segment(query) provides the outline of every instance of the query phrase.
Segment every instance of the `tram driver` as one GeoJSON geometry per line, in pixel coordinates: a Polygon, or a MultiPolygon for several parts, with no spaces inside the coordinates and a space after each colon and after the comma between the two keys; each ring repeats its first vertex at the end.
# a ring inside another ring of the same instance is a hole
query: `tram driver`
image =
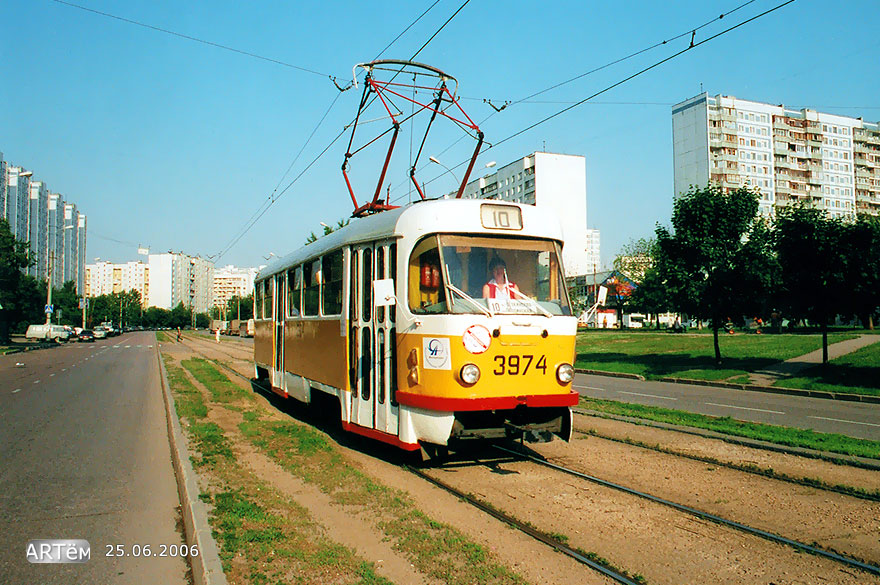
{"type": "Polygon", "coordinates": [[[515,298],[515,292],[520,292],[516,284],[508,280],[506,265],[505,261],[496,255],[491,261],[489,265],[490,280],[483,286],[482,297],[487,298],[510,299],[515,298]]]}

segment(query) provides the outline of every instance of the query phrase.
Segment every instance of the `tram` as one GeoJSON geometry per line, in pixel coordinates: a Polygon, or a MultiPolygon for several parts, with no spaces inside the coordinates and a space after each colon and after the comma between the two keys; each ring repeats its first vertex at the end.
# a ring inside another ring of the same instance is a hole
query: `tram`
{"type": "Polygon", "coordinates": [[[523,438],[531,440],[571,439],[572,409],[579,397],[572,387],[577,318],[572,315],[561,261],[562,233],[557,217],[535,206],[490,200],[442,199],[423,201],[363,217],[266,266],[255,279],[255,374],[279,395],[338,413],[343,429],[412,451],[423,448],[428,454],[467,439],[523,438]]]}

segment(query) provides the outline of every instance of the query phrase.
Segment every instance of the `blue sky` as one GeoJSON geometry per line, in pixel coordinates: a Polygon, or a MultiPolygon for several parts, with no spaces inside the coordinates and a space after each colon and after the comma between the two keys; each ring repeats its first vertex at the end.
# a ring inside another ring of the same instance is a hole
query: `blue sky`
{"type": "MultiPolygon", "coordinates": [[[[136,245],[211,257],[224,249],[279,184],[283,190],[341,131],[356,113],[359,89],[340,94],[327,75],[346,83],[356,63],[370,61],[435,1],[403,2],[131,1],[71,0],[81,6],[312,70],[316,74],[159,32],[49,0],[6,0],[0,22],[0,148],[6,160],[26,167],[89,216],[88,257],[120,262],[138,259],[136,245]],[[336,96],[337,100],[287,175],[289,167],[336,96]]],[[[671,107],[703,91],[880,121],[880,37],[877,33],[880,0],[836,2],[800,0],[694,49],[562,115],[481,154],[477,169],[490,160],[502,165],[538,149],[586,156],[588,226],[601,229],[602,262],[606,264],[632,239],[651,236],[657,222],[668,224],[673,194],[671,107]]],[[[756,0],[729,14],[747,0],[648,2],[538,2],[471,0],[416,58],[458,78],[462,106],[481,127],[492,144],[688,46],[690,35],[496,113],[482,100],[514,101],[709,22],[724,13],[728,16],[696,32],[696,43],[785,1],[756,0]]],[[[248,233],[216,262],[258,266],[271,251],[280,255],[300,246],[310,232],[349,216],[353,208],[340,171],[348,136],[344,136],[278,199],[248,233]]],[[[460,7],[464,0],[441,0],[381,57],[407,59],[460,7]]],[[[446,150],[458,136],[443,128],[432,134],[422,160],[433,153],[450,168],[468,157],[474,143],[465,139],[446,150]]],[[[409,134],[402,132],[389,177],[393,199],[406,202],[409,134]]],[[[374,188],[378,150],[352,159],[355,190],[365,195],[374,188]]],[[[429,195],[438,195],[454,187],[448,173],[428,185],[429,195]]],[[[425,182],[445,172],[433,164],[419,175],[425,182]]]]}

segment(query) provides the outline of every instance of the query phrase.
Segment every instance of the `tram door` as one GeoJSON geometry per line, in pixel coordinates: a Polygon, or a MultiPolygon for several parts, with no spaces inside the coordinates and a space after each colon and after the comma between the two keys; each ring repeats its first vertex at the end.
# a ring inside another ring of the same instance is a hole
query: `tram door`
{"type": "Polygon", "coordinates": [[[378,279],[391,278],[394,274],[395,246],[392,241],[358,245],[352,249],[352,282],[350,314],[352,353],[356,356],[352,388],[352,422],[358,425],[397,435],[398,429],[398,409],[392,393],[394,370],[393,364],[395,331],[394,326],[395,306],[374,306],[372,281],[378,279]]]}
{"type": "Polygon", "coordinates": [[[284,301],[286,289],[284,281],[285,273],[283,272],[272,277],[273,321],[273,352],[272,375],[272,383],[273,387],[283,390],[284,337],[284,301]]]}

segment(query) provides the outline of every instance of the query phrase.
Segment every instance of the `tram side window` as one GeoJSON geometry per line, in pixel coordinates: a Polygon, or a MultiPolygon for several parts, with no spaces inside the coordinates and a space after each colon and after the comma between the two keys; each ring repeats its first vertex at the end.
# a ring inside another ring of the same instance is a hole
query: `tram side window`
{"type": "Polygon", "coordinates": [[[258,282],[255,284],[254,301],[254,314],[255,318],[260,319],[262,318],[263,294],[263,282],[258,282]]]}
{"type": "Polygon", "coordinates": [[[325,256],[322,259],[323,293],[323,315],[341,315],[342,307],[343,261],[342,249],[325,256]]]}
{"type": "Polygon", "coordinates": [[[318,316],[320,308],[320,285],[322,280],[321,263],[320,259],[304,264],[303,268],[302,314],[306,316],[318,316]]]}
{"type": "Polygon", "coordinates": [[[441,312],[445,310],[446,293],[443,285],[439,251],[436,236],[426,238],[416,245],[410,258],[408,271],[409,289],[408,296],[410,309],[416,313],[441,312]]]}
{"type": "Polygon", "coordinates": [[[300,296],[302,277],[302,267],[296,267],[288,272],[288,317],[295,317],[299,316],[300,296]]]}

